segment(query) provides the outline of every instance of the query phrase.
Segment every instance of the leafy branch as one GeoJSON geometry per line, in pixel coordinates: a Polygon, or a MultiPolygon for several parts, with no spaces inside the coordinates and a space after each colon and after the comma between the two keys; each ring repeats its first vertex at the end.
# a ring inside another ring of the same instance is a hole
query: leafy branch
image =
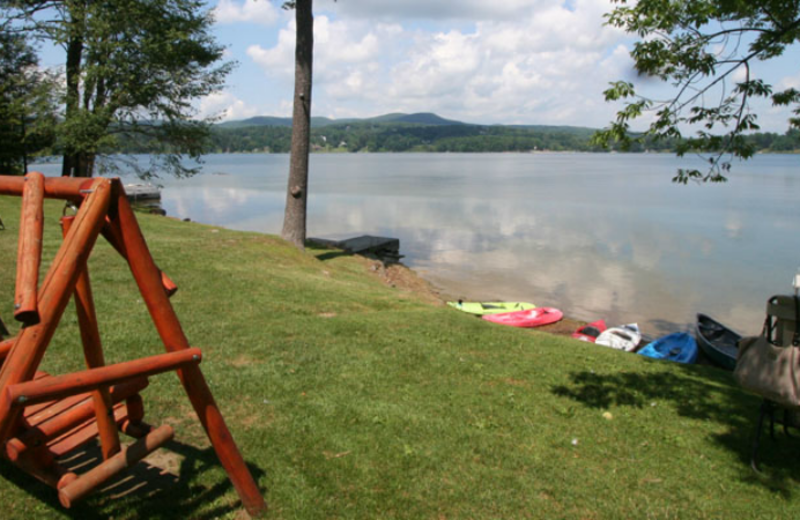
{"type": "Polygon", "coordinates": [[[774,93],[772,85],[751,76],[751,63],[776,58],[800,38],[800,0],[769,0],[758,2],[732,2],[724,0],[687,0],[672,2],[641,0],[630,6],[626,0],[611,0],[618,5],[607,17],[607,24],[640,36],[631,53],[637,73],[671,83],[677,92],[670,99],[658,101],[637,94],[632,83],[621,81],[613,83],[604,93],[606,101],[622,101],[626,103],[609,127],[594,136],[593,143],[606,147],[616,141],[625,149],[635,142],[642,142],[646,139],[676,139],[678,156],[694,151],[707,159],[709,166],[705,173],[695,169],[680,169],[673,181],[686,184],[689,180],[723,182],[734,158],[749,159],[756,150],[745,138],[746,133],[759,129],[756,114],[751,111],[750,102],[756,98],[770,99],[774,106],[794,106],[790,127],[800,127],[800,93],[795,88],[774,93]],[[632,132],[631,123],[647,114],[653,118],[646,131],[632,132]],[[744,79],[730,85],[736,72],[744,71],[744,79]],[[683,131],[693,131],[686,137],[683,131]]]}

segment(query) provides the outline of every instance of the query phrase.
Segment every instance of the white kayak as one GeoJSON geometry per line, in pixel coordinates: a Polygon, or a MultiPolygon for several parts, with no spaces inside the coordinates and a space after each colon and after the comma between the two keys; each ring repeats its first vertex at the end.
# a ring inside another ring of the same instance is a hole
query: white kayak
{"type": "Polygon", "coordinates": [[[627,352],[631,352],[635,350],[642,338],[637,322],[607,329],[597,337],[595,344],[610,347],[618,350],[622,350],[627,352]]]}

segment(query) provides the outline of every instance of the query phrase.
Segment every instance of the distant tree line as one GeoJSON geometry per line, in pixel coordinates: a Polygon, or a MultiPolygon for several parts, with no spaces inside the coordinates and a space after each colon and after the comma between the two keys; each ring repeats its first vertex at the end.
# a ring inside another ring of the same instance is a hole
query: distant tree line
{"type": "MultiPolygon", "coordinates": [[[[402,124],[349,124],[313,128],[311,132],[312,150],[319,152],[519,152],[542,151],[571,151],[598,152],[604,149],[591,143],[592,129],[552,130],[533,128],[501,126],[453,125],[430,126],[402,124]]],[[[209,138],[209,150],[214,153],[267,152],[272,153],[289,153],[291,129],[287,127],[267,126],[253,126],[238,128],[214,128],[209,138]]],[[[746,137],[760,152],[787,152],[800,151],[800,130],[791,130],[783,135],[772,133],[756,133],[746,137]]],[[[657,140],[648,139],[633,144],[628,151],[637,152],[651,151],[664,152],[675,152],[675,142],[668,139],[657,140]]]]}
{"type": "MultiPolygon", "coordinates": [[[[580,129],[561,131],[534,130],[522,127],[466,125],[418,125],[402,123],[354,123],[313,128],[311,132],[312,150],[319,152],[513,152],[545,150],[599,151],[600,147],[593,146],[590,142],[592,129],[580,129]]],[[[215,128],[210,137],[210,148],[217,153],[258,152],[285,153],[289,151],[290,129],[285,127],[260,126],[239,128],[215,128]]]]}
{"type": "MultiPolygon", "coordinates": [[[[563,128],[466,125],[418,125],[403,123],[355,123],[311,128],[311,150],[318,152],[505,152],[562,151],[602,152],[603,148],[592,143],[593,130],[586,128],[563,128]]],[[[206,143],[207,153],[289,153],[291,142],[291,126],[266,126],[228,127],[213,126],[206,143]]],[[[775,133],[755,133],[745,137],[760,152],[800,152],[800,131],[793,129],[782,135],[775,133]]],[[[120,146],[106,153],[165,153],[170,151],[170,144],[154,142],[145,135],[119,136],[120,146]]],[[[631,143],[629,152],[674,152],[677,144],[672,139],[650,139],[631,143]]],[[[619,145],[610,149],[620,150],[619,145]]]]}

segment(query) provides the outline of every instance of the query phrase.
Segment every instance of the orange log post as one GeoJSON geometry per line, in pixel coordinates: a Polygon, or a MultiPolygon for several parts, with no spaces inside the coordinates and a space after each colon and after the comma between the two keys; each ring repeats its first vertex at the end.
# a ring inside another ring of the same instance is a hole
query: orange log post
{"type": "Polygon", "coordinates": [[[131,437],[141,438],[151,431],[152,427],[143,421],[144,415],[144,408],[143,401],[140,395],[136,394],[127,399],[125,403],[128,414],[128,419],[120,425],[120,430],[131,437]]]}
{"type": "MultiPolygon", "coordinates": [[[[117,227],[123,246],[128,256],[129,265],[153,321],[167,351],[179,351],[190,348],[174,309],[163,289],[160,273],[150,253],[130,205],[124,195],[117,197],[117,216],[110,224],[117,227]]],[[[256,517],[265,513],[267,506],[236,445],[199,367],[191,366],[178,371],[178,375],[222,465],[228,474],[246,509],[251,516],[256,517]]]]}
{"type": "MultiPolygon", "coordinates": [[[[80,270],[75,289],[74,298],[78,319],[86,364],[87,368],[97,368],[105,365],[100,335],[98,327],[87,264],[84,262],[80,270]]],[[[108,388],[101,387],[93,392],[93,398],[102,454],[105,460],[120,451],[120,443],[118,431],[113,418],[112,403],[108,388]]],[[[61,217],[63,235],[66,237],[75,217],[61,217]]]]}
{"type": "Polygon", "coordinates": [[[2,341],[0,341],[0,363],[5,360],[15,343],[17,338],[13,337],[2,341]]]}
{"type": "Polygon", "coordinates": [[[17,272],[14,305],[14,318],[26,325],[32,325],[39,322],[37,299],[38,283],[42,252],[44,183],[44,176],[36,171],[25,175],[22,199],[17,264],[17,272]]]}
{"type": "MultiPolygon", "coordinates": [[[[114,226],[107,222],[101,231],[101,232],[106,239],[123,258],[127,261],[128,259],[127,254],[122,243],[122,239],[119,235],[118,227],[114,226]]],[[[178,289],[177,285],[162,271],[159,270],[161,275],[162,284],[168,296],[170,297],[176,293],[178,289]]]]}
{"type": "Polygon", "coordinates": [[[195,366],[201,361],[202,355],[199,348],[190,348],[185,350],[152,356],[83,371],[24,382],[8,386],[4,396],[15,406],[27,406],[95,390],[104,386],[122,383],[133,378],[153,375],[190,366],[195,366]]]}
{"type": "Polygon", "coordinates": [[[167,425],[163,425],[150,433],[145,437],[124,448],[116,455],[80,476],[59,488],[59,501],[67,508],[99,486],[126,468],[130,467],[173,438],[174,433],[172,428],[167,425]]]}
{"type": "MultiPolygon", "coordinates": [[[[112,184],[104,179],[95,179],[91,185],[91,191],[79,209],[76,220],[50,268],[39,293],[38,303],[40,323],[22,329],[14,346],[0,369],[0,390],[21,382],[32,380],[74,289],[81,266],[85,263],[92,249],[109,208],[112,192],[112,184]]],[[[6,440],[19,419],[20,409],[12,410],[6,395],[0,395],[0,441],[6,440]]]]}

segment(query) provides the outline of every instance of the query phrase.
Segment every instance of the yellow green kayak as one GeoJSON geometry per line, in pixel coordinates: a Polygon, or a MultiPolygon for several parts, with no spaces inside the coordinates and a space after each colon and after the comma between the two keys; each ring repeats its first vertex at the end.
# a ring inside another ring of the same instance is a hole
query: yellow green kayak
{"type": "Polygon", "coordinates": [[[462,311],[480,316],[485,315],[521,311],[535,309],[536,307],[534,304],[525,302],[468,302],[459,301],[455,302],[446,302],[451,306],[462,311]]]}

